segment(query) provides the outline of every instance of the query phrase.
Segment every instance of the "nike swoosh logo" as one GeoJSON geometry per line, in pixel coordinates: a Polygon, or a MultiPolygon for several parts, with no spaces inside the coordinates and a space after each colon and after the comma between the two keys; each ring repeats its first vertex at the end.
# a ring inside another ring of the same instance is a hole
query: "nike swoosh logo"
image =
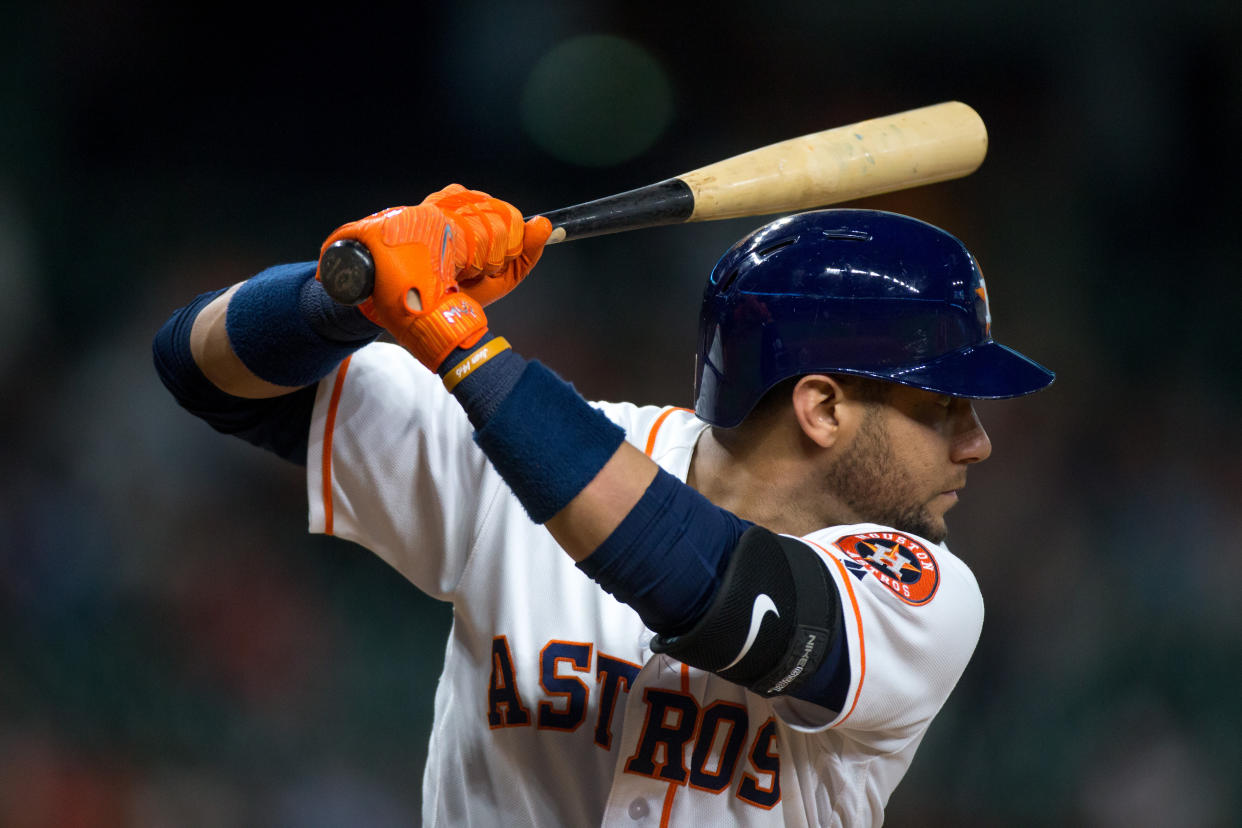
{"type": "Polygon", "coordinates": [[[727,670],[737,664],[747,655],[758,635],[764,617],[768,611],[779,617],[779,613],[772,599],[765,593],[760,593],[754,600],[750,624],[747,637],[737,657],[730,663],[719,670],[727,670]]]}

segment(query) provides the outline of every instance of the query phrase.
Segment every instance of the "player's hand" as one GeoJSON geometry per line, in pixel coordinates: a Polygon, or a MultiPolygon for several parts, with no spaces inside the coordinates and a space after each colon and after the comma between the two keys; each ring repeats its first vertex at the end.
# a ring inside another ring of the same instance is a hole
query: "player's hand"
{"type": "Polygon", "coordinates": [[[524,222],[520,212],[510,204],[480,191],[469,190],[458,184],[452,184],[442,190],[427,197],[421,204],[433,206],[440,210],[465,240],[464,258],[460,260],[457,278],[462,290],[484,306],[499,299],[520,284],[539,259],[553,227],[546,218],[536,217],[524,222]]]}
{"type": "Polygon", "coordinates": [[[371,297],[358,306],[362,313],[389,332],[422,363],[434,372],[454,348],[472,346],[487,329],[487,321],[480,302],[462,292],[455,277],[471,255],[468,240],[439,208],[428,205],[395,207],[339,227],[322,245],[321,252],[340,239],[353,239],[367,245],[375,265],[375,282],[371,297]]]}

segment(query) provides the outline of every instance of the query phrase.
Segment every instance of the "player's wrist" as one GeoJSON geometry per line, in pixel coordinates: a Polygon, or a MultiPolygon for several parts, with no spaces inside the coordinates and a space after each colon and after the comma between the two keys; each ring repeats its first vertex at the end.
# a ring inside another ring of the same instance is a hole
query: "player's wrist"
{"type": "Polygon", "coordinates": [[[485,426],[516,385],[528,362],[511,348],[507,340],[488,331],[471,347],[454,349],[438,369],[446,388],[459,402],[474,427],[479,430],[485,426]]]}
{"type": "Polygon", "coordinates": [[[319,280],[308,277],[302,285],[298,299],[299,311],[314,331],[327,340],[344,344],[371,340],[381,332],[382,328],[366,316],[355,306],[338,303],[327,294],[319,280]]]}
{"type": "Polygon", "coordinates": [[[469,348],[456,348],[441,364],[438,371],[442,378],[446,390],[451,392],[472,374],[481,369],[494,358],[498,357],[511,348],[507,339],[486,332],[475,345],[469,348]]]}
{"type": "Polygon", "coordinates": [[[475,440],[508,485],[533,521],[544,524],[567,506],[596,476],[624,441],[626,432],[586,402],[571,385],[537,362],[525,363],[513,386],[504,396],[489,419],[476,429],[475,440]]]}
{"type": "MultiPolygon", "coordinates": [[[[380,330],[374,326],[362,327],[356,309],[337,306],[340,310],[325,310],[316,299],[315,289],[308,291],[307,284],[312,283],[319,292],[323,290],[313,278],[314,262],[281,265],[269,268],[242,283],[228,301],[223,327],[229,350],[253,377],[266,384],[290,389],[311,384],[325,376],[354,351],[373,340],[380,330]],[[355,317],[351,320],[348,311],[354,311],[355,317]]],[[[244,396],[271,396],[265,393],[244,396]]]]}

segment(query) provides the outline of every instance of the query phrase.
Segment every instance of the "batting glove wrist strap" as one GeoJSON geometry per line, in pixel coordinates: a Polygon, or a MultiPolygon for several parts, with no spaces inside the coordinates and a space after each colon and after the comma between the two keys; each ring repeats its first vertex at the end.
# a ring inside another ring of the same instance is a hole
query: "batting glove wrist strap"
{"type": "MultiPolygon", "coordinates": [[[[481,306],[475,300],[463,293],[452,293],[445,296],[434,308],[420,313],[407,312],[402,318],[401,311],[387,313],[385,326],[401,345],[432,371],[436,371],[455,348],[471,348],[487,332],[487,319],[481,306]]],[[[369,315],[375,312],[377,320],[381,315],[364,302],[360,310],[369,315]]]]}

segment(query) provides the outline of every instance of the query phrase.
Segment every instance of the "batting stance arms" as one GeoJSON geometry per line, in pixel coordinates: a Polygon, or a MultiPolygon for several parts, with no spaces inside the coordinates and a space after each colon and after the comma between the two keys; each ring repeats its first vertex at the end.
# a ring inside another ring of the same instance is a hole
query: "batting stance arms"
{"type": "MultiPolygon", "coordinates": [[[[215,426],[307,465],[312,528],[354,540],[375,551],[428,594],[453,602],[454,614],[424,784],[425,824],[880,824],[884,804],[973,650],[983,611],[970,571],[942,545],[943,520],[969,465],[990,450],[967,396],[1016,396],[1046,385],[1052,375],[990,340],[990,315],[981,276],[965,280],[959,337],[918,358],[948,377],[974,376],[976,385],[959,395],[905,365],[920,382],[876,395],[873,370],[786,362],[773,378],[718,371],[724,363],[757,364],[724,352],[747,337],[780,302],[728,306],[731,288],[766,276],[740,267],[709,279],[695,416],[685,410],[583,401],[569,385],[489,331],[483,307],[520,283],[539,258],[551,226],[489,196],[453,185],[413,207],[391,209],[339,228],[324,245],[346,237],[366,243],[376,262],[376,292],[357,309],[334,305],[317,286],[314,263],[276,267],[230,289],[200,297],[172,317],[156,338],[156,367],[181,404],[215,426]],[[754,403],[785,379],[776,405],[754,403]],[[915,447],[893,458],[893,432],[915,447]],[[401,347],[371,342],[385,328],[401,347]],[[908,474],[889,468],[895,458],[915,468],[908,474]]],[[[948,236],[913,220],[862,211],[822,211],[795,219],[831,225],[783,242],[761,232],[738,244],[748,263],[785,248],[804,255],[832,230],[853,245],[908,232],[948,236]]]]}
{"type": "MultiPolygon", "coordinates": [[[[772,695],[803,685],[832,654],[810,700],[839,705],[840,699],[823,699],[825,687],[843,693],[848,667],[841,662],[841,609],[835,592],[811,549],[754,527],[739,547],[745,524],[665,474],[656,484],[658,465],[624,439],[624,433],[543,368],[506,353],[506,341],[486,336],[486,319],[475,293],[492,300],[518,284],[536,261],[551,228],[545,219],[534,219],[528,228],[513,207],[454,185],[418,207],[389,210],[339,229],[324,245],[346,238],[366,240],[377,259],[377,290],[360,313],[389,330],[403,346],[431,371],[440,371],[451,353],[458,357],[443,372],[480,431],[479,442],[535,521],[543,524],[572,559],[580,563],[599,551],[583,568],[638,611],[648,627],[661,634],[654,647],[676,654],[680,659],[772,695]],[[490,413],[510,395],[521,377],[528,377],[509,407],[513,421],[491,422],[490,413]],[[715,597],[730,557],[729,588],[713,605],[717,611],[703,618],[709,600],[715,597]],[[482,282],[478,291],[458,291],[457,276],[482,282]],[[770,623],[751,618],[753,607],[771,608],[770,623]],[[524,427],[526,419],[542,424],[537,432],[524,427]],[[473,373],[475,381],[463,387],[461,380],[473,373]],[[485,364],[500,353],[508,359],[485,364]]],[[[228,336],[229,307],[238,288],[234,287],[209,304],[196,320],[189,339],[194,361],[217,387],[240,397],[271,398],[294,390],[254,375],[235,351],[228,336]]],[[[298,298],[315,287],[306,280],[298,288],[298,298]]],[[[267,375],[289,381],[288,375],[269,369],[267,375]]]]}

